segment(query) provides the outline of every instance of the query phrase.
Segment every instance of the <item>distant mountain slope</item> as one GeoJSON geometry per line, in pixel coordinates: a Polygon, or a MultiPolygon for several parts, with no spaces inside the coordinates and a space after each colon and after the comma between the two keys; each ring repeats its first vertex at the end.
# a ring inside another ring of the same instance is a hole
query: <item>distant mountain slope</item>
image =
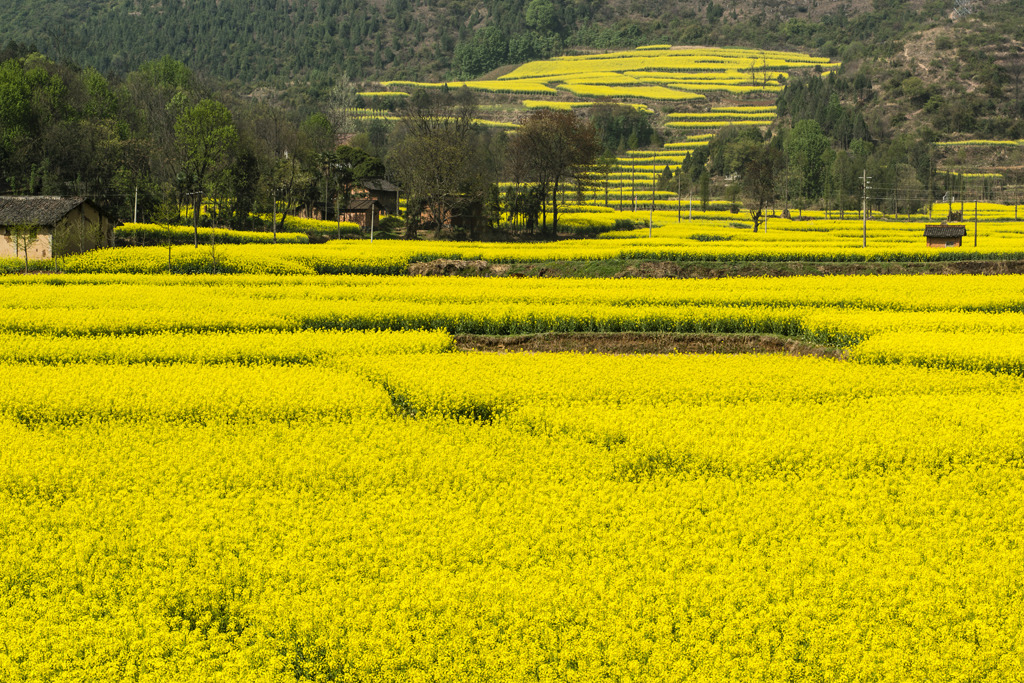
{"type": "MultiPolygon", "coordinates": [[[[812,0],[523,0],[247,0],[7,0],[0,4],[0,45],[12,41],[35,45],[52,57],[94,66],[107,73],[124,73],[149,60],[168,54],[202,73],[239,82],[288,82],[299,77],[316,85],[344,71],[354,78],[421,78],[448,74],[473,76],[501,65],[547,56],[572,46],[623,47],[645,42],[749,45],[755,47],[812,47],[837,52],[850,40],[862,39],[869,50],[921,19],[924,0],[851,0],[841,3],[812,0]]],[[[953,0],[930,0],[928,7],[941,14],[952,8],[953,0]]]]}

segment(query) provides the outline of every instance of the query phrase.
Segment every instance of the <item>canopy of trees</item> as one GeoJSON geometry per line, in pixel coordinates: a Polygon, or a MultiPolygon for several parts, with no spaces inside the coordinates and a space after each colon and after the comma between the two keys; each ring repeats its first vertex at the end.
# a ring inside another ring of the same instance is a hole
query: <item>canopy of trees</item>
{"type": "MultiPolygon", "coordinates": [[[[56,60],[91,66],[106,74],[124,75],[165,54],[200,72],[239,83],[270,82],[284,86],[301,75],[313,96],[323,96],[341,73],[354,78],[407,78],[476,76],[500,66],[550,56],[568,47],[618,48],[647,43],[746,45],[768,49],[811,48],[847,62],[866,56],[885,58],[901,53],[901,41],[908,33],[946,21],[952,3],[879,0],[870,3],[734,0],[729,2],[690,0],[630,4],[627,12],[613,0],[446,0],[387,0],[379,3],[339,0],[252,3],[248,0],[156,3],[56,0],[8,0],[0,4],[0,44],[16,41],[0,61],[34,45],[56,60]]],[[[1016,0],[986,3],[978,11],[1008,36],[1024,37],[1024,23],[1016,0]]],[[[980,51],[975,75],[993,84],[994,73],[984,51],[980,51]]]]}
{"type": "MultiPolygon", "coordinates": [[[[559,186],[594,162],[600,150],[595,127],[590,121],[570,111],[534,110],[527,118],[520,129],[510,142],[510,155],[522,169],[519,175],[535,183],[540,191],[542,203],[550,191],[552,198],[558,198],[559,186]]],[[[552,201],[553,215],[550,233],[556,233],[558,226],[558,201],[552,201]]],[[[545,210],[541,232],[548,232],[545,210]]]]}

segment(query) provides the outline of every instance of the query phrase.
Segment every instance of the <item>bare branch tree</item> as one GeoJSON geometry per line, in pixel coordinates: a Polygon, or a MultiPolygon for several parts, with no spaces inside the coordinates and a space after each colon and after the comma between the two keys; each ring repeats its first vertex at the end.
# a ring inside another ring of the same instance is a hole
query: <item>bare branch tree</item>
{"type": "Polygon", "coordinates": [[[447,92],[433,93],[418,90],[410,99],[400,123],[401,140],[388,157],[387,165],[405,191],[410,212],[417,206],[425,206],[436,238],[440,237],[442,229],[450,224],[454,213],[460,207],[482,198],[486,185],[479,161],[479,146],[473,123],[475,103],[469,92],[453,95],[447,92]]]}
{"type": "MultiPolygon", "coordinates": [[[[557,234],[558,218],[558,193],[560,184],[567,179],[575,177],[594,161],[600,149],[595,129],[589,121],[570,111],[536,110],[529,114],[522,126],[511,139],[510,150],[513,156],[520,156],[524,158],[531,177],[540,189],[542,197],[546,197],[550,188],[553,213],[551,234],[557,234]]],[[[543,231],[547,231],[546,209],[543,218],[543,231]]]]}

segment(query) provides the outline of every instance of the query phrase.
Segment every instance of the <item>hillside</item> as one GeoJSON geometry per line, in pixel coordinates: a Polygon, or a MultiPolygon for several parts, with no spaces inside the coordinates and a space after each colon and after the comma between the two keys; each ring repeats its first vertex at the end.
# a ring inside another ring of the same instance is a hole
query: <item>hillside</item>
{"type": "Polygon", "coordinates": [[[1019,183],[1024,173],[1024,148],[1017,143],[1024,135],[1024,20],[1019,11],[1019,3],[990,3],[975,3],[976,11],[969,15],[937,20],[932,27],[910,33],[887,61],[860,60],[846,65],[847,74],[863,73],[873,86],[868,95],[850,99],[858,104],[876,137],[894,138],[905,136],[938,143],[937,169],[952,172],[992,173],[1019,183]]]}
{"type": "Polygon", "coordinates": [[[681,0],[630,2],[623,0],[578,0],[564,3],[547,0],[447,0],[382,0],[368,4],[351,0],[198,0],[170,3],[129,0],[10,0],[0,4],[0,45],[12,42],[36,47],[58,61],[70,61],[111,74],[123,74],[152,59],[168,55],[205,74],[242,83],[267,82],[283,85],[299,79],[316,87],[346,71],[351,78],[435,78],[443,76],[476,76],[503,64],[545,57],[573,47],[598,48],[625,47],[652,41],[676,44],[743,45],[760,48],[817,47],[829,56],[838,56],[852,42],[858,54],[893,48],[887,41],[952,6],[952,0],[931,3],[923,10],[923,0],[853,0],[843,3],[797,0],[778,0],[774,2],[681,0]]]}

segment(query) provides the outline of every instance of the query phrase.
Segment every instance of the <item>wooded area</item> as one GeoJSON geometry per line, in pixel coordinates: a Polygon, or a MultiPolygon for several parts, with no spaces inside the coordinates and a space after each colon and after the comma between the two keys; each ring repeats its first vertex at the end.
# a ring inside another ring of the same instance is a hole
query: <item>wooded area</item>
{"type": "MultiPolygon", "coordinates": [[[[310,80],[310,88],[246,89],[195,70],[167,55],[122,73],[113,65],[79,67],[69,46],[45,56],[18,42],[0,50],[0,193],[90,196],[120,219],[209,222],[240,228],[275,230],[292,215],[331,217],[342,212],[359,181],[383,176],[397,183],[411,207],[408,232],[423,227],[497,225],[506,213],[506,228],[551,235],[547,220],[552,195],[593,161],[585,180],[592,188],[613,171],[615,154],[661,144],[671,132],[657,124],[659,113],[597,101],[575,113],[521,114],[526,125],[518,134],[474,123],[477,102],[466,92],[415,92],[406,100],[367,102],[345,72],[310,80]],[[567,175],[552,173],[523,159],[534,125],[583,125],[595,135],[584,155],[562,146],[571,136],[546,143],[551,161],[566,151],[567,175]],[[355,116],[371,105],[383,116],[355,116]]],[[[819,40],[840,23],[850,34],[841,57],[869,54],[855,39],[876,29],[901,39],[874,45],[895,55],[886,60],[855,59],[825,78],[811,72],[786,82],[777,102],[778,118],[766,134],[762,126],[726,126],[682,163],[664,167],[658,189],[697,195],[705,207],[713,194],[738,204],[744,196],[760,210],[775,205],[798,212],[813,205],[842,212],[859,208],[869,178],[868,205],[900,215],[949,195],[994,197],[993,179],[966,180],[967,163],[936,144],[972,136],[1001,140],[1024,139],[1024,24],[1009,2],[984,7],[978,17],[952,24],[944,17],[932,33],[911,33],[914,26],[929,26],[928,13],[946,6],[877,1],[873,8],[842,19],[827,12],[812,30],[808,22],[764,23],[765,31],[810,31],[794,42],[819,40]],[[752,175],[773,181],[771,189],[749,179],[752,175]],[[945,56],[926,63],[921,55],[945,56]]],[[[595,31],[580,24],[585,5],[557,6],[546,0],[533,0],[477,17],[486,25],[450,47],[454,72],[473,73],[492,65],[565,48],[572,36],[595,31]],[[541,50],[514,49],[509,37],[520,25],[530,34],[560,37],[541,50]],[[490,61],[469,57],[486,45],[490,61]]],[[[709,31],[738,30],[761,20],[751,13],[733,18],[713,4],[693,21],[709,31]]],[[[327,3],[321,9],[296,9],[299,23],[313,25],[316,12],[359,12],[340,3],[327,3]]],[[[398,22],[414,5],[389,2],[384,13],[398,22]]],[[[1020,184],[1020,170],[1011,159],[1000,172],[1009,184],[1020,184]]],[[[690,36],[685,21],[671,25],[675,40],[690,36]]],[[[411,43],[417,30],[410,24],[400,43],[411,43]]],[[[594,47],[614,43],[591,34],[594,47]]],[[[819,46],[826,54],[838,52],[826,43],[819,46]]],[[[492,97],[490,107],[508,100],[492,97]]]]}

